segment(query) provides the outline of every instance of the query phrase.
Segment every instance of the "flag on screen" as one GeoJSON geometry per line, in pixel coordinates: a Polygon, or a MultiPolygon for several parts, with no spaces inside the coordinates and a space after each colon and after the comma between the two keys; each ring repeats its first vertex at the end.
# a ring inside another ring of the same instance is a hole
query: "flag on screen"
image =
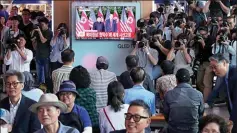
{"type": "Polygon", "coordinates": [[[96,18],[94,10],[91,8],[90,11],[89,24],[89,25],[92,30],[94,22],[96,22],[96,18]]]}
{"type": "Polygon", "coordinates": [[[84,28],[84,30],[89,30],[90,29],[89,25],[89,21],[87,15],[85,11],[82,11],[81,18],[80,24],[81,22],[81,24],[84,28]]]}
{"type": "Polygon", "coordinates": [[[80,36],[80,32],[83,32],[84,31],[84,27],[81,25],[80,20],[81,22],[78,10],[76,10],[76,37],[78,38],[80,36]]]}
{"type": "Polygon", "coordinates": [[[107,9],[105,21],[109,19],[110,19],[110,9],[108,7],[107,9]]]}
{"type": "Polygon", "coordinates": [[[134,15],[132,10],[131,7],[128,11],[128,18],[127,23],[131,29],[131,32],[135,32],[135,26],[136,24],[134,15]]]}
{"type": "Polygon", "coordinates": [[[128,26],[127,22],[127,18],[125,9],[124,6],[121,14],[120,24],[120,28],[121,32],[132,32],[130,27],[128,26]]]}
{"type": "Polygon", "coordinates": [[[97,13],[98,17],[101,17],[101,22],[104,22],[104,17],[101,7],[100,7],[98,11],[98,15],[97,13]]]}
{"type": "Polygon", "coordinates": [[[120,32],[120,23],[119,18],[116,7],[114,7],[114,10],[113,19],[116,20],[118,32],[120,32]]]}

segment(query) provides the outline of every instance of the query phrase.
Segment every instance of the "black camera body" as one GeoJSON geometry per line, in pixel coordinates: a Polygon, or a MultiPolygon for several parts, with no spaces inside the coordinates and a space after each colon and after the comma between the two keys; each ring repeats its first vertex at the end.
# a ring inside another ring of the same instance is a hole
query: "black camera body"
{"type": "Polygon", "coordinates": [[[179,48],[181,46],[181,42],[180,41],[176,41],[175,44],[175,48],[179,48]]]}
{"type": "Polygon", "coordinates": [[[38,29],[39,25],[33,25],[32,29],[33,27],[33,30],[38,29]]]}
{"type": "Polygon", "coordinates": [[[218,25],[218,22],[216,17],[213,17],[211,20],[211,24],[214,25],[218,25]]]}
{"type": "Polygon", "coordinates": [[[198,35],[194,37],[194,41],[197,42],[202,39],[203,39],[201,35],[198,35]]]}
{"type": "Polygon", "coordinates": [[[138,44],[138,48],[142,48],[146,46],[146,42],[144,41],[140,41],[138,44]]]}
{"type": "Polygon", "coordinates": [[[224,35],[223,35],[219,37],[218,42],[220,45],[223,41],[224,43],[227,39],[228,38],[224,35]]]}
{"type": "Polygon", "coordinates": [[[59,29],[60,35],[62,35],[66,34],[67,30],[63,27],[60,27],[59,29]]]}
{"type": "Polygon", "coordinates": [[[11,51],[14,51],[16,48],[16,46],[18,42],[16,38],[9,38],[11,39],[7,40],[7,45],[8,43],[7,49],[11,49],[11,51]]]}

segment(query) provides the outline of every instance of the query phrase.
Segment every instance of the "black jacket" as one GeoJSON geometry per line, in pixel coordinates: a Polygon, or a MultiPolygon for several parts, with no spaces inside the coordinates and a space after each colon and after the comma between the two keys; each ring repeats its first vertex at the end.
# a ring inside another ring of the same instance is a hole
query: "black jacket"
{"type": "MultiPolygon", "coordinates": [[[[32,133],[40,129],[41,129],[41,125],[36,114],[32,113],[28,108],[33,104],[36,103],[36,102],[28,98],[23,95],[22,96],[21,100],[17,111],[16,114],[12,129],[12,133],[32,133]]],[[[0,104],[0,108],[3,108],[9,111],[10,113],[10,108],[9,97],[7,97],[1,101],[0,104]]]]}

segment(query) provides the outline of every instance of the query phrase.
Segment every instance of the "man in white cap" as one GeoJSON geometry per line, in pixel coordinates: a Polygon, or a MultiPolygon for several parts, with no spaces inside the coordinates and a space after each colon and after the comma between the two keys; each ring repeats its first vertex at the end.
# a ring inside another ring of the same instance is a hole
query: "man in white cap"
{"type": "Polygon", "coordinates": [[[57,96],[54,94],[48,93],[41,95],[39,102],[32,105],[29,109],[31,111],[37,114],[40,122],[43,126],[43,129],[41,129],[35,132],[36,133],[74,133],[78,133],[80,132],[76,129],[68,126],[63,125],[61,122],[59,122],[58,118],[61,112],[66,112],[67,110],[67,106],[63,102],[59,101],[57,96]]]}

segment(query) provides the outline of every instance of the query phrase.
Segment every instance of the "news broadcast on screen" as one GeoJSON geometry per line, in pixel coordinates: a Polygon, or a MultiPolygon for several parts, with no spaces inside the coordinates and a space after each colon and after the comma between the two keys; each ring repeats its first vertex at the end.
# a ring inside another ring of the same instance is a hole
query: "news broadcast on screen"
{"type": "Polygon", "coordinates": [[[76,8],[76,32],[75,30],[76,39],[103,39],[124,40],[130,40],[134,39],[135,35],[136,20],[134,16],[135,16],[135,7],[108,6],[92,7],[85,6],[81,6],[76,8]]]}

